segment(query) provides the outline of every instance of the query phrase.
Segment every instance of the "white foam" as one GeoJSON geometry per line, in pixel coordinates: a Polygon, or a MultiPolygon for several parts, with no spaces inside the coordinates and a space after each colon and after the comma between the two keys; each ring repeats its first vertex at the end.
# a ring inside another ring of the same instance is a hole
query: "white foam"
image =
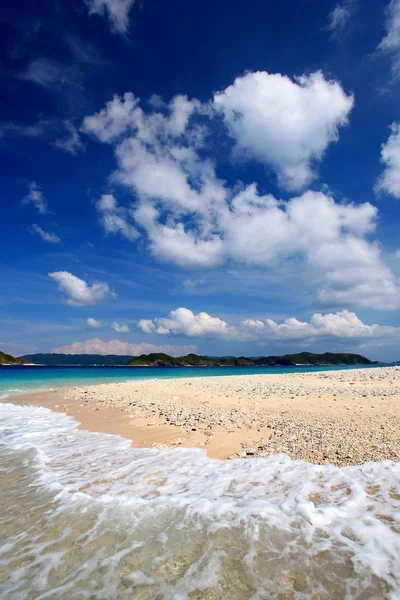
{"type": "MultiPolygon", "coordinates": [[[[96,508],[98,515],[92,534],[94,538],[116,513],[134,528],[146,527],[147,536],[155,535],[164,553],[181,526],[195,539],[199,530],[211,536],[229,539],[229,532],[241,531],[247,545],[246,567],[257,585],[259,597],[283,584],[265,576],[265,567],[260,567],[262,545],[268,544],[274,557],[287,552],[286,545],[298,553],[299,565],[324,551],[337,554],[341,562],[350,561],[352,569],[342,597],[353,600],[378,577],[387,587],[384,598],[400,599],[400,534],[394,525],[400,521],[400,463],[387,461],[354,467],[338,468],[332,465],[316,466],[281,454],[264,459],[222,461],[207,458],[205,451],[198,449],[133,449],[128,440],[115,435],[85,432],[76,428],[77,423],[69,416],[38,407],[21,407],[10,404],[0,404],[0,438],[5,447],[20,452],[35,449],[35,479],[44,488],[53,492],[63,507],[96,508]],[[175,525],[172,534],[164,523],[166,512],[175,525]],[[283,549],[278,550],[283,538],[286,542],[283,549]],[[271,541],[279,532],[276,543],[271,541]],[[162,525],[157,530],[157,518],[162,525]]],[[[230,548],[211,541],[207,554],[201,553],[173,586],[158,576],[137,569],[130,574],[132,585],[156,588],[163,598],[186,599],[192,592],[217,585],[221,575],[221,565],[230,548]]],[[[115,580],[110,575],[102,593],[115,594],[115,580]]],[[[100,559],[94,555],[85,567],[90,573],[98,567],[100,559]]],[[[146,535],[143,540],[131,541],[131,549],[146,543],[146,535]]],[[[112,574],[122,559],[117,555],[113,568],[107,563],[112,574]]],[[[41,571],[44,578],[48,585],[49,572],[41,571]]],[[[67,598],[72,588],[67,586],[64,590],[67,598]]],[[[154,556],[163,556],[153,549],[154,556]]],[[[312,598],[307,595],[292,598],[312,598]]]]}

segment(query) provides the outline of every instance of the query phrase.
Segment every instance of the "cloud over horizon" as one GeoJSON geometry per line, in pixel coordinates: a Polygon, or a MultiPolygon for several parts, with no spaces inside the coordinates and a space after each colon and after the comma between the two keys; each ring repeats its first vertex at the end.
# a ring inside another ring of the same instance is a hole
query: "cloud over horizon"
{"type": "Polygon", "coordinates": [[[143,342],[143,343],[134,344],[117,340],[103,341],[97,338],[95,338],[82,342],[76,342],[51,349],[51,353],[74,354],[98,354],[105,355],[109,354],[138,356],[142,354],[157,353],[165,353],[177,357],[198,351],[196,345],[184,345],[180,346],[164,345],[160,346],[143,342]]]}
{"type": "Polygon", "coordinates": [[[182,307],[170,312],[168,318],[143,319],[139,321],[138,326],[143,333],[175,336],[220,338],[228,340],[236,340],[255,342],[266,340],[315,340],[323,338],[340,338],[344,340],[373,340],[379,342],[386,339],[400,340],[400,327],[382,326],[376,324],[368,325],[362,322],[355,313],[345,310],[335,313],[314,313],[308,321],[301,321],[293,317],[287,318],[280,323],[269,318],[263,320],[250,318],[245,319],[236,324],[229,325],[227,322],[203,312],[196,315],[189,309],[182,307]]]}

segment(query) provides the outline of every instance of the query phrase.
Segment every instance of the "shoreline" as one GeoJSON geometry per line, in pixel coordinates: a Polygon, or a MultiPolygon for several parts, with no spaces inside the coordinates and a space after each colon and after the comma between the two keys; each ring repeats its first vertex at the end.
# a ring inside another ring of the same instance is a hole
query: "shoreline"
{"type": "Polygon", "coordinates": [[[196,447],[205,449],[210,458],[242,458],[261,457],[283,452],[294,459],[299,458],[317,464],[353,465],[388,459],[396,461],[400,460],[400,367],[381,367],[374,369],[356,369],[274,374],[260,374],[170,379],[144,379],[63,388],[53,391],[31,393],[2,399],[15,404],[43,406],[52,410],[68,414],[80,423],[79,428],[114,434],[130,439],[134,447],[145,448],[196,447]]]}

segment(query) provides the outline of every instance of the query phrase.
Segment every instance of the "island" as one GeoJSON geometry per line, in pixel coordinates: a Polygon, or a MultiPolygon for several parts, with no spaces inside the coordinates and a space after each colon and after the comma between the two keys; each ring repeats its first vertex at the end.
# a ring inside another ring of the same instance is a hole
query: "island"
{"type": "Polygon", "coordinates": [[[359,354],[341,353],[332,353],[316,354],[308,352],[303,352],[295,354],[288,354],[281,356],[273,356],[253,358],[241,357],[231,357],[223,358],[202,356],[194,354],[190,354],[180,357],[173,357],[163,353],[159,353],[143,354],[128,361],[127,366],[167,367],[228,366],[293,366],[304,365],[308,366],[313,365],[359,365],[374,364],[369,359],[359,354]]]}
{"type": "Polygon", "coordinates": [[[361,365],[376,364],[360,354],[342,353],[330,353],[319,354],[308,352],[300,352],[281,356],[251,357],[238,357],[230,356],[220,357],[191,354],[179,357],[173,357],[163,353],[157,353],[145,354],[135,357],[128,355],[69,354],[46,353],[29,354],[16,358],[0,352],[0,356],[5,357],[0,364],[27,364],[49,366],[108,367],[123,367],[127,366],[146,367],[234,367],[276,366],[315,365],[361,365]]]}
{"type": "Polygon", "coordinates": [[[5,365],[22,364],[26,364],[27,361],[22,358],[17,358],[11,355],[4,353],[0,351],[0,365],[5,365]]]}

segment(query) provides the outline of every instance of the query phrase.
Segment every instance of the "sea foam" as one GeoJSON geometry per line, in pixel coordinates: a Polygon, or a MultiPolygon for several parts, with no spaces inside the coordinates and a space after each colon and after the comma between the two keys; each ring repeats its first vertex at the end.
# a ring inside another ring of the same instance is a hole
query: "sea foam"
{"type": "Polygon", "coordinates": [[[0,440],[2,447],[2,495],[7,493],[8,503],[0,521],[5,543],[0,552],[0,593],[11,600],[56,598],[93,598],[232,599],[292,598],[298,600],[335,600],[400,599],[400,464],[387,461],[343,468],[313,465],[281,454],[261,459],[221,461],[208,458],[203,449],[132,449],[130,441],[115,435],[82,431],[71,417],[42,408],[0,404],[0,440]],[[14,521],[25,510],[24,519],[14,521]]]}

